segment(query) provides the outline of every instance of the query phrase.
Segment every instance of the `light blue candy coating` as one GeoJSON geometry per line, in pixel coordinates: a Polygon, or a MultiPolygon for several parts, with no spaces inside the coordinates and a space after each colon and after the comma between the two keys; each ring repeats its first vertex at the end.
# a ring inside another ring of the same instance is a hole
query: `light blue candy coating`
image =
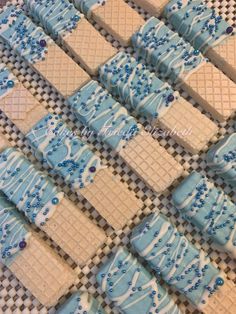
{"type": "Polygon", "coordinates": [[[28,17],[24,15],[23,11],[19,9],[12,5],[9,5],[5,10],[0,13],[0,38],[4,41],[14,50],[29,63],[33,63],[44,60],[45,56],[47,52],[47,46],[52,43],[52,40],[44,33],[42,29],[36,26],[28,17]]]}
{"type": "Polygon", "coordinates": [[[169,96],[174,94],[173,89],[166,83],[157,78],[155,74],[150,72],[144,64],[140,63],[130,55],[121,51],[113,58],[100,68],[99,72],[100,80],[104,85],[114,96],[119,98],[123,102],[129,104],[135,112],[151,120],[153,119],[157,119],[164,114],[170,107],[172,102],[168,101],[169,96]]]}
{"type": "Polygon", "coordinates": [[[208,152],[206,157],[208,165],[219,175],[227,181],[232,187],[236,187],[236,133],[232,133],[231,135],[227,135],[224,139],[220,140],[216,145],[212,146],[208,152]]]}
{"type": "Polygon", "coordinates": [[[56,207],[62,198],[64,194],[59,192],[53,184],[43,173],[35,169],[34,167],[24,155],[14,148],[7,148],[0,155],[0,190],[7,196],[9,200],[15,204],[17,208],[25,214],[31,222],[36,224],[39,227],[43,226],[46,222],[53,214],[56,207]]]}
{"type": "Polygon", "coordinates": [[[107,0],[74,0],[75,6],[83,13],[87,16],[90,17],[93,10],[102,5],[105,5],[107,0]]]}
{"type": "Polygon", "coordinates": [[[91,151],[88,145],[81,141],[75,133],[71,131],[59,116],[54,114],[48,114],[36,124],[26,136],[28,138],[35,150],[42,154],[42,160],[48,164],[56,173],[63,177],[66,183],[70,185],[76,190],[85,187],[93,182],[95,176],[102,167],[100,158],[91,151]]]}
{"type": "Polygon", "coordinates": [[[81,15],[75,8],[68,0],[24,0],[24,1],[28,7],[30,14],[34,19],[35,21],[40,22],[43,26],[47,33],[51,35],[53,39],[57,39],[59,37],[64,36],[72,32],[77,26],[81,18],[81,15]]]}
{"type": "Polygon", "coordinates": [[[140,57],[145,59],[149,63],[153,65],[157,71],[161,73],[164,77],[169,79],[174,83],[181,83],[203,63],[205,59],[198,51],[196,52],[192,46],[183,39],[178,36],[178,34],[169,29],[163,22],[153,17],[146,22],[140,29],[138,32],[133,35],[132,40],[133,45],[140,57]]]}
{"type": "Polygon", "coordinates": [[[101,305],[97,300],[87,293],[78,291],[71,296],[56,312],[56,314],[106,314],[101,305]]]}
{"type": "Polygon", "coordinates": [[[19,247],[23,241],[26,246],[31,236],[30,232],[27,228],[24,221],[21,216],[17,213],[16,209],[13,204],[8,201],[6,196],[0,192],[0,262],[9,267],[11,264],[17,257],[21,252],[23,248],[19,247]]]}
{"type": "Polygon", "coordinates": [[[177,188],[173,193],[173,203],[182,213],[185,218],[191,222],[203,232],[206,234],[222,248],[236,256],[236,231],[235,227],[236,219],[236,207],[222,190],[217,188],[205,177],[196,172],[192,172],[177,188]]]}
{"type": "Polygon", "coordinates": [[[148,263],[150,267],[156,271],[168,284],[183,294],[196,306],[198,306],[206,303],[211,293],[214,294],[216,281],[220,273],[211,263],[209,258],[205,256],[204,252],[199,250],[190,243],[185,236],[178,232],[178,231],[164,216],[158,213],[153,213],[145,219],[132,231],[131,242],[133,247],[148,263]]]}
{"type": "Polygon", "coordinates": [[[203,51],[201,52],[206,52],[209,48],[213,47],[229,36],[226,31],[230,26],[221,16],[216,14],[214,10],[209,8],[205,2],[200,0],[172,0],[165,6],[164,14],[175,28],[181,36],[182,36],[193,45],[194,48],[203,51]]]}
{"type": "Polygon", "coordinates": [[[91,80],[90,82],[80,89],[80,91],[69,97],[68,102],[79,121],[97,134],[102,141],[110,146],[113,150],[119,151],[136,135],[139,130],[138,125],[134,118],[129,115],[126,109],[113,99],[110,94],[96,82],[91,80]]]}
{"type": "Polygon", "coordinates": [[[107,294],[111,301],[114,301],[116,306],[118,306],[121,312],[127,314],[150,314],[148,313],[173,314],[180,313],[178,308],[171,299],[165,290],[160,286],[155,278],[125,249],[119,248],[117,253],[101,268],[97,276],[97,280],[103,291],[107,294]]]}
{"type": "Polygon", "coordinates": [[[17,82],[17,80],[15,76],[6,68],[0,64],[0,100],[3,96],[4,98],[8,93],[12,91],[12,89],[15,85],[17,82]]]}

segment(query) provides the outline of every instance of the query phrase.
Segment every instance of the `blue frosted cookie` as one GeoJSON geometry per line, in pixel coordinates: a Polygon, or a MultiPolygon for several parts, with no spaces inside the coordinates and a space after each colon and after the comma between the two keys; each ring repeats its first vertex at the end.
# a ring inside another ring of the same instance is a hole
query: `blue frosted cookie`
{"type": "Polygon", "coordinates": [[[164,14],[175,28],[186,40],[190,42],[194,48],[203,51],[201,52],[206,52],[210,48],[214,47],[233,33],[233,28],[219,15],[217,15],[215,11],[207,6],[206,2],[201,0],[172,0],[165,6],[164,14]]]}
{"type": "Polygon", "coordinates": [[[205,177],[196,172],[193,172],[181,183],[173,193],[173,203],[181,212],[183,216],[197,227],[217,244],[221,250],[227,251],[232,254],[232,256],[236,257],[236,231],[235,227],[236,219],[236,206],[222,190],[217,188],[205,177]]]}
{"type": "Polygon", "coordinates": [[[131,243],[135,250],[148,262],[149,266],[153,269],[171,286],[183,294],[196,306],[200,308],[206,304],[209,298],[219,286],[223,284],[223,280],[220,276],[219,270],[213,266],[209,259],[204,252],[199,250],[190,243],[185,236],[180,233],[164,216],[158,213],[154,213],[149,216],[139,225],[133,230],[131,238],[131,243]]]}
{"type": "Polygon", "coordinates": [[[139,56],[154,66],[157,71],[161,73],[164,77],[169,79],[174,83],[181,83],[197,69],[206,60],[199,51],[195,49],[175,32],[174,32],[161,21],[153,17],[148,20],[132,38],[132,42],[139,56]]]}
{"type": "Polygon", "coordinates": [[[236,187],[236,133],[233,133],[233,134],[225,136],[225,138],[219,141],[216,145],[212,146],[208,152],[206,157],[208,165],[220,176],[224,178],[232,187],[236,187]]]}
{"type": "Polygon", "coordinates": [[[135,119],[129,115],[126,109],[113,99],[111,95],[96,82],[91,80],[88,84],[81,88],[79,92],[68,98],[68,102],[77,118],[82,123],[95,133],[103,142],[112,147],[116,151],[120,151],[139,131],[139,127],[135,119]]]}
{"type": "Polygon", "coordinates": [[[124,52],[119,52],[116,56],[111,59],[103,66],[99,69],[100,80],[104,85],[114,96],[119,98],[123,102],[129,104],[136,113],[150,120],[157,119],[163,116],[171,106],[173,102],[177,97],[178,93],[175,93],[173,89],[166,83],[157,78],[155,74],[150,72],[144,64],[140,63],[134,58],[131,55],[124,52]]]}
{"type": "Polygon", "coordinates": [[[151,313],[168,314],[173,314],[180,313],[179,309],[171,299],[165,290],[160,286],[155,278],[125,249],[119,248],[118,252],[101,268],[97,276],[97,280],[103,291],[107,294],[111,301],[114,301],[116,306],[118,306],[121,312],[127,314],[147,314],[151,313]]]}
{"type": "Polygon", "coordinates": [[[100,303],[94,298],[92,296],[85,292],[79,292],[79,291],[75,293],[61,306],[59,308],[56,312],[56,314],[105,314],[105,312],[102,307],[100,303]]]}

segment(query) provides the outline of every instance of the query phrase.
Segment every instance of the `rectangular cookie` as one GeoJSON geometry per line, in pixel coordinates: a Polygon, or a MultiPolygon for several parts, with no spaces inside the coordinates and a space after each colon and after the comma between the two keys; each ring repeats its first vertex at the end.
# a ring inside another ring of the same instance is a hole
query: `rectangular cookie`
{"type": "Polygon", "coordinates": [[[86,70],[90,75],[97,75],[98,67],[103,64],[108,60],[116,53],[116,49],[111,46],[105,39],[75,8],[68,0],[60,0],[55,2],[54,0],[45,0],[39,1],[33,0],[26,0],[25,2],[29,10],[30,14],[36,22],[40,22],[46,33],[50,35],[54,40],[58,40],[67,48],[86,70]]]}
{"type": "Polygon", "coordinates": [[[236,231],[235,227],[236,217],[236,206],[222,190],[217,188],[204,176],[196,172],[192,172],[176,189],[173,193],[173,204],[179,209],[183,216],[199,229],[204,234],[215,242],[220,250],[228,252],[234,259],[236,256],[236,231]]]}
{"type": "Polygon", "coordinates": [[[168,2],[170,0],[133,0],[134,3],[141,7],[145,10],[151,15],[153,16],[157,16],[157,17],[161,15],[164,8],[168,2]]]}
{"type": "Polygon", "coordinates": [[[236,133],[231,133],[233,134],[227,135],[215,145],[211,147],[207,154],[206,158],[208,166],[212,168],[218,175],[225,179],[225,181],[229,183],[232,187],[236,187],[236,133]]]}
{"type": "Polygon", "coordinates": [[[207,61],[199,51],[194,48],[176,33],[171,30],[161,21],[155,18],[151,18],[147,22],[132,38],[133,45],[137,51],[139,56],[144,58],[147,62],[152,64],[165,78],[170,80],[171,82],[180,86],[196,100],[205,110],[210,112],[213,116],[221,122],[224,121],[236,112],[236,84],[232,81],[213,65],[207,61]]]}
{"type": "Polygon", "coordinates": [[[182,172],[182,168],[151,136],[151,135],[144,131],[134,118],[129,115],[126,109],[119,104],[115,99],[95,81],[91,81],[86,85],[77,93],[68,99],[68,103],[74,113],[81,123],[98,135],[100,139],[118,153],[137,175],[143,179],[147,185],[156,192],[160,192],[166,189],[174,180],[180,176],[182,172]]]}
{"type": "Polygon", "coordinates": [[[5,10],[0,13],[0,24],[1,28],[0,33],[0,38],[6,43],[20,56],[37,72],[47,81],[55,87],[57,91],[65,97],[68,97],[78,90],[78,89],[89,81],[89,77],[87,73],[80,68],[73,60],[46,35],[42,29],[38,27],[24,14],[22,10],[17,8],[13,5],[9,5],[5,10]]]}
{"type": "Polygon", "coordinates": [[[40,239],[36,233],[32,231],[19,214],[13,204],[8,201],[6,196],[1,193],[0,198],[0,261],[9,268],[12,272],[31,293],[45,306],[49,307],[55,305],[60,297],[65,294],[71,285],[75,282],[76,274],[65,264],[61,258],[57,255],[40,239]]]}
{"type": "Polygon", "coordinates": [[[174,139],[180,144],[194,154],[205,148],[210,139],[217,133],[218,129],[216,125],[185,100],[166,83],[157,78],[155,74],[150,72],[144,64],[140,63],[130,55],[124,52],[120,52],[99,69],[99,76],[102,83],[115,97],[120,99],[125,104],[129,104],[136,113],[148,119],[152,124],[156,124],[165,130],[169,131],[174,139]]]}
{"type": "Polygon", "coordinates": [[[236,38],[233,27],[220,16],[216,13],[214,9],[208,7],[205,1],[199,0],[188,1],[178,0],[171,0],[166,6],[164,12],[165,17],[167,17],[169,21],[183,38],[189,42],[194,48],[199,50],[208,57],[209,57],[212,62],[224,72],[236,83],[236,58],[235,54],[236,44],[236,38]]]}
{"type": "Polygon", "coordinates": [[[101,304],[91,295],[86,292],[78,291],[72,295],[66,302],[57,309],[56,314],[67,314],[69,313],[74,314],[78,313],[78,314],[82,313],[87,314],[106,314],[106,313],[103,309],[101,304]]]}
{"type": "Polygon", "coordinates": [[[25,214],[29,221],[47,233],[76,263],[81,264],[86,262],[98,249],[102,245],[106,238],[104,232],[90,221],[89,218],[79,211],[74,204],[64,198],[64,194],[55,187],[48,177],[38,170],[28,161],[24,155],[14,148],[8,148],[0,153],[0,189],[16,206],[19,210],[25,214]]]}
{"type": "Polygon", "coordinates": [[[122,0],[106,0],[102,1],[98,0],[73,0],[74,3],[77,8],[89,18],[91,18],[96,22],[122,44],[122,45],[127,46],[130,44],[131,36],[138,30],[140,26],[144,24],[144,21],[142,17],[126,3],[122,0]]]}
{"type": "MultiPolygon", "coordinates": [[[[208,302],[212,303],[212,300],[226,280],[221,272],[211,262],[204,251],[198,249],[188,241],[186,237],[182,234],[166,219],[168,218],[157,212],[150,215],[141,222],[132,232],[131,241],[133,247],[138,253],[158,275],[160,275],[165,282],[173,288],[183,294],[189,299],[194,306],[206,313],[204,310],[208,302]]],[[[232,299],[236,296],[236,290],[235,287],[231,293],[232,299]]],[[[219,301],[225,303],[224,298],[219,301]]]]}
{"type": "Polygon", "coordinates": [[[152,275],[139,263],[137,259],[133,256],[124,248],[120,247],[113,257],[108,260],[105,265],[101,267],[97,276],[97,281],[101,288],[120,310],[123,314],[131,314],[135,313],[139,314],[148,313],[164,313],[179,314],[181,313],[177,306],[170,297],[167,292],[158,282],[156,278],[152,275]]]}
{"type": "Polygon", "coordinates": [[[58,115],[50,115],[47,111],[17,79],[6,67],[0,64],[0,80],[4,78],[2,85],[2,91],[0,97],[0,107],[13,121],[20,130],[24,133],[35,153],[36,158],[43,161],[61,177],[79,195],[83,195],[90,203],[106,220],[114,229],[121,229],[137,212],[142,206],[141,201],[136,198],[134,193],[130,191],[113,175],[112,170],[101,165],[101,161],[77,135],[71,131],[58,115]],[[17,104],[13,108],[12,104],[17,104]],[[101,172],[98,177],[98,172],[101,172]],[[106,178],[105,183],[103,178],[106,178]]]}

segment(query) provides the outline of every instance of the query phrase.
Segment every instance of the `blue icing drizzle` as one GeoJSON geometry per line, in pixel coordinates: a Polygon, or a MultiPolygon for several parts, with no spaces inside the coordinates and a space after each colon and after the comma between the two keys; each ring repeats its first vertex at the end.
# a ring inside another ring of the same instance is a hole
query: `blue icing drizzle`
{"type": "Polygon", "coordinates": [[[178,34],[169,29],[164,23],[156,18],[150,18],[132,38],[133,45],[137,51],[139,56],[144,59],[155,67],[157,71],[162,73],[165,78],[169,78],[173,83],[181,83],[201,65],[203,65],[206,60],[203,56],[188,43],[184,39],[179,37],[178,34]]]}
{"type": "Polygon", "coordinates": [[[15,85],[17,83],[17,79],[16,78],[4,65],[0,64],[0,99],[5,96],[12,91],[12,89],[15,85]]]}
{"type": "Polygon", "coordinates": [[[44,60],[45,56],[47,52],[47,46],[52,43],[52,40],[44,33],[42,29],[36,26],[29,18],[25,16],[22,10],[18,9],[14,5],[9,5],[4,11],[0,13],[0,38],[3,40],[14,50],[29,63],[33,63],[44,60]]]}
{"type": "Polygon", "coordinates": [[[203,176],[196,172],[193,172],[187,177],[173,193],[173,201],[175,206],[181,211],[185,218],[197,226],[202,232],[207,234],[210,238],[227,251],[231,252],[236,257],[236,231],[235,227],[236,219],[236,205],[232,203],[226,194],[222,190],[218,189],[203,176]]]}
{"type": "Polygon", "coordinates": [[[106,4],[107,0],[74,0],[75,6],[88,17],[90,17],[93,10],[94,10],[100,6],[106,4]]]}
{"type": "Polygon", "coordinates": [[[60,175],[64,178],[66,182],[72,186],[76,190],[84,187],[91,183],[98,171],[102,168],[100,158],[95,155],[89,148],[89,146],[82,142],[77,135],[72,132],[61,119],[60,116],[48,114],[48,115],[39,121],[26,136],[29,140],[34,148],[42,154],[43,160],[45,162],[60,175]]]}
{"type": "Polygon", "coordinates": [[[168,314],[173,314],[182,313],[171,299],[166,291],[159,284],[156,278],[151,275],[126,249],[119,248],[118,252],[101,268],[97,276],[97,280],[103,291],[107,294],[111,301],[115,302],[115,305],[119,307],[122,313],[127,314],[147,314],[151,313],[168,314]]]}
{"type": "Polygon", "coordinates": [[[64,36],[72,32],[72,30],[76,28],[81,18],[81,15],[75,8],[68,0],[23,0],[27,5],[29,9],[30,13],[36,21],[41,23],[45,28],[48,33],[55,39],[61,36],[64,36]]]}
{"type": "Polygon", "coordinates": [[[219,175],[223,177],[232,187],[236,187],[236,133],[232,133],[231,135],[225,136],[225,138],[221,140],[208,151],[207,156],[207,162],[210,167],[219,175]]]}
{"type": "Polygon", "coordinates": [[[7,148],[0,155],[0,189],[16,206],[16,207],[26,215],[30,221],[38,226],[43,226],[46,222],[53,214],[58,204],[63,197],[63,193],[58,192],[57,188],[53,184],[44,174],[36,170],[32,164],[26,159],[22,153],[13,148],[7,148]]]}
{"type": "Polygon", "coordinates": [[[75,94],[68,99],[69,104],[72,108],[77,118],[85,125],[95,132],[100,137],[102,141],[111,146],[114,150],[119,151],[136,135],[139,130],[139,127],[135,119],[128,114],[127,110],[112,98],[106,90],[101,87],[96,81],[91,81],[75,94]]]}
{"type": "Polygon", "coordinates": [[[97,300],[87,293],[85,292],[75,292],[56,312],[56,314],[106,314],[101,305],[97,300]]]}
{"type": "Polygon", "coordinates": [[[21,216],[17,213],[16,209],[13,204],[8,201],[6,197],[0,192],[0,262],[9,267],[10,265],[21,252],[27,245],[30,239],[31,234],[29,230],[27,230],[26,226],[21,216]]]}
{"type": "Polygon", "coordinates": [[[206,3],[200,0],[171,0],[166,6],[164,12],[165,15],[169,20],[178,32],[197,49],[206,52],[209,48],[213,47],[232,34],[233,28],[220,16],[216,14],[214,10],[207,7],[206,3]]]}
{"type": "Polygon", "coordinates": [[[199,307],[203,306],[211,295],[215,292],[218,287],[218,282],[223,283],[223,279],[219,276],[220,272],[211,264],[210,259],[206,256],[204,252],[199,250],[195,247],[162,215],[158,213],[154,213],[148,217],[138,226],[132,231],[131,242],[133,247],[148,263],[150,267],[156,271],[167,283],[186,296],[194,304],[199,307]]]}
{"type": "Polygon", "coordinates": [[[155,74],[149,71],[144,64],[138,62],[130,55],[123,52],[120,52],[103,66],[100,69],[99,73],[101,81],[108,90],[115,96],[122,100],[122,102],[130,104],[133,109],[139,114],[149,119],[156,119],[164,115],[171,105],[175,98],[173,94],[175,93],[170,86],[157,78],[155,74]]]}

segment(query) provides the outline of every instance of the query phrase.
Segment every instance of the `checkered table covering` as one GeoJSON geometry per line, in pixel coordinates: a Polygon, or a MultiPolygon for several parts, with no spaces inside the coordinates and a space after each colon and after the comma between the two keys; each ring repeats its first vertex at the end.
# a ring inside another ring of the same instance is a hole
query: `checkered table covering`
{"type": "MultiPolygon", "coordinates": [[[[87,290],[101,301],[108,313],[118,313],[114,306],[102,292],[96,283],[95,276],[100,265],[106,261],[109,254],[119,245],[129,245],[129,235],[132,228],[140,222],[145,215],[158,208],[161,212],[168,216],[178,229],[186,235],[188,239],[198,247],[203,249],[226,275],[231,280],[236,281],[236,263],[226,255],[217,251],[211,241],[206,241],[200,232],[196,231],[193,226],[182,219],[171,203],[171,192],[175,186],[172,186],[162,194],[157,196],[127,167],[121,159],[111,152],[109,148],[103,145],[94,138],[90,138],[89,141],[94,149],[106,163],[112,166],[116,175],[143,201],[144,207],[124,229],[118,232],[114,232],[91,206],[85,200],[74,195],[69,189],[57,176],[53,176],[55,181],[78,206],[82,211],[103,228],[109,236],[107,242],[88,263],[81,268],[76,267],[72,260],[66,258],[64,252],[58,247],[42,232],[34,228],[44,240],[74,268],[78,271],[78,280],[76,285],[72,288],[71,292],[78,289],[87,290]]],[[[58,93],[36,74],[18,57],[0,42],[0,58],[12,68],[17,71],[18,78],[50,112],[61,113],[63,118],[67,121],[72,129],[76,129],[73,115],[63,103],[62,97],[58,93]]],[[[47,309],[40,304],[21,284],[8,269],[0,264],[0,313],[42,314],[55,312],[55,308],[47,309]]],[[[189,154],[170,137],[159,137],[155,140],[160,142],[174,158],[183,165],[186,175],[193,170],[207,173],[215,182],[219,186],[236,201],[236,196],[232,189],[228,186],[207,167],[205,160],[205,153],[194,157],[189,154]]],[[[20,147],[39,168],[43,167],[33,157],[23,135],[5,115],[0,112],[0,129],[15,146],[20,147]]],[[[236,0],[226,0],[220,1],[208,0],[210,5],[216,8],[218,12],[234,26],[236,22],[236,0]]],[[[183,296],[169,288],[170,293],[184,313],[197,313],[183,296]]],[[[236,117],[224,124],[220,125],[220,137],[235,130],[236,117]]],[[[118,42],[95,24],[95,27],[116,47],[122,50],[118,42]]],[[[181,95],[197,107],[209,117],[211,117],[199,107],[197,103],[181,90],[181,95]]],[[[131,2],[126,1],[146,19],[150,16],[131,2]]],[[[22,5],[22,0],[8,1],[17,5],[22,5]]],[[[0,0],[0,6],[4,5],[6,1],[0,0]]],[[[132,48],[126,48],[127,51],[133,53],[132,48]]],[[[141,123],[145,123],[139,116],[138,118],[141,123]]],[[[66,301],[64,296],[60,303],[66,301]]]]}

